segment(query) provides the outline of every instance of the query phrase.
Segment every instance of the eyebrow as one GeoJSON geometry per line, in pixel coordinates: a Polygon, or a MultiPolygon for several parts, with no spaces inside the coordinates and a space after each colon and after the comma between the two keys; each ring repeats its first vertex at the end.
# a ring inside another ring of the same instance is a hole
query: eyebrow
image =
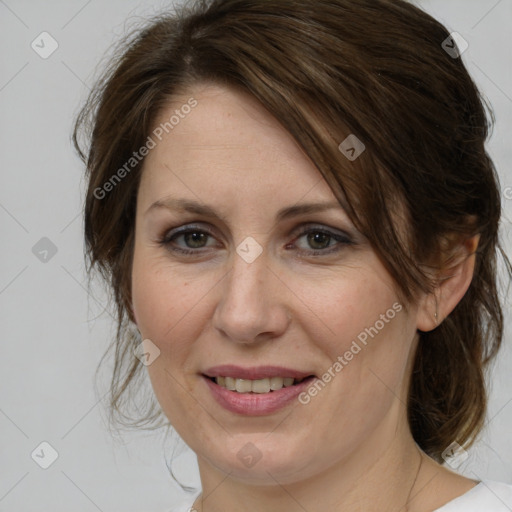
{"type": "MultiPolygon", "coordinates": [[[[158,200],[151,205],[146,212],[146,214],[155,209],[163,208],[171,210],[176,210],[195,214],[211,218],[217,218],[227,223],[227,219],[210,206],[188,199],[167,198],[158,200]]],[[[283,208],[279,210],[276,216],[276,220],[280,222],[300,215],[316,213],[334,209],[345,211],[339,202],[325,202],[323,203],[306,203],[298,204],[283,208]]]]}

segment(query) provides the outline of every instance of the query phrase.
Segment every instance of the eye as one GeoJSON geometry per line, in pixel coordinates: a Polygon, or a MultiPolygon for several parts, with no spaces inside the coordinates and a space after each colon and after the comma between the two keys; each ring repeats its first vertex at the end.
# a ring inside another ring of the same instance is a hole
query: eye
{"type": "Polygon", "coordinates": [[[307,227],[301,230],[295,240],[295,245],[299,247],[299,252],[315,256],[329,254],[342,250],[344,247],[353,243],[349,236],[343,233],[336,233],[322,227],[307,227]],[[300,241],[303,243],[296,243],[300,241]]]}
{"type": "MultiPolygon", "coordinates": [[[[354,244],[349,236],[343,232],[338,233],[330,230],[324,227],[314,227],[308,226],[299,231],[294,241],[286,246],[286,249],[298,249],[298,252],[307,256],[322,256],[341,251],[344,247],[354,244]]],[[[214,237],[211,233],[203,228],[189,225],[166,232],[157,242],[169,251],[186,255],[194,255],[198,256],[205,253],[207,249],[220,246],[214,237]]]]}
{"type": "Polygon", "coordinates": [[[209,244],[213,239],[213,235],[207,231],[193,226],[185,226],[185,227],[167,232],[159,241],[159,243],[170,251],[177,252],[184,254],[199,254],[202,249],[214,246],[215,243],[209,244]]]}

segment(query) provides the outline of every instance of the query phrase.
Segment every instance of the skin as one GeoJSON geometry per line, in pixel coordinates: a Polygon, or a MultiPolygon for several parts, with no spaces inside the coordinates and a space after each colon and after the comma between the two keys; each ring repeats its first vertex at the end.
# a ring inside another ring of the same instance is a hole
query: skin
{"type": "Polygon", "coordinates": [[[230,512],[235,510],[268,511],[434,510],[473,487],[475,483],[440,466],[418,449],[411,436],[406,416],[407,385],[419,330],[434,329],[436,301],[439,321],[447,316],[464,294],[472,278],[477,238],[460,243],[461,259],[433,295],[422,296],[395,315],[307,405],[296,402],[272,414],[251,418],[224,410],[213,399],[200,374],[213,365],[229,363],[247,366],[275,364],[323,375],[366,327],[373,326],[399,299],[392,280],[365,237],[357,231],[341,206],[276,222],[276,214],[281,208],[304,203],[338,202],[325,181],[291,136],[254,99],[242,92],[211,84],[198,84],[164,108],[156,126],[192,97],[199,103],[147,156],[138,193],[132,281],[133,315],[143,339],[150,339],[162,353],[147,369],[158,401],[174,428],[197,455],[203,493],[194,506],[197,510],[230,512]],[[151,204],[173,197],[209,205],[219,214],[216,218],[151,204]],[[238,245],[250,235],[264,251],[250,264],[235,252],[238,245]],[[261,459],[249,469],[236,455],[249,442],[261,453],[261,459]],[[310,239],[298,231],[302,226],[342,235],[351,243],[340,243],[333,237],[310,239]],[[194,239],[180,236],[162,245],[161,239],[183,226],[209,235],[194,239]],[[196,251],[188,256],[170,248],[174,247],[196,251]]]}

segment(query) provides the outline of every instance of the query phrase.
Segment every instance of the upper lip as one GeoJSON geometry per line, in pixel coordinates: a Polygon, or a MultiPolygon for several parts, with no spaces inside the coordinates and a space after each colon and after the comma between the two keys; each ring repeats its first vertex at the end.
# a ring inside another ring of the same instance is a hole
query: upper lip
{"type": "Polygon", "coordinates": [[[277,366],[240,367],[236,365],[226,364],[212,367],[206,370],[203,374],[208,377],[220,377],[218,376],[230,377],[240,379],[255,380],[276,377],[285,377],[297,379],[302,379],[314,374],[311,372],[306,372],[295,369],[277,366]]]}

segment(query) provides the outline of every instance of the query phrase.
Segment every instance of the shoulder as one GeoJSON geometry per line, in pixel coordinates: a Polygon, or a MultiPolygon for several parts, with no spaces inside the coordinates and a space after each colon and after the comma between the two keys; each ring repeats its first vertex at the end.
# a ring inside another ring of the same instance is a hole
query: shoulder
{"type": "Polygon", "coordinates": [[[464,494],[453,500],[448,503],[434,512],[510,512],[512,509],[512,485],[507,483],[489,480],[484,480],[464,494]]]}

